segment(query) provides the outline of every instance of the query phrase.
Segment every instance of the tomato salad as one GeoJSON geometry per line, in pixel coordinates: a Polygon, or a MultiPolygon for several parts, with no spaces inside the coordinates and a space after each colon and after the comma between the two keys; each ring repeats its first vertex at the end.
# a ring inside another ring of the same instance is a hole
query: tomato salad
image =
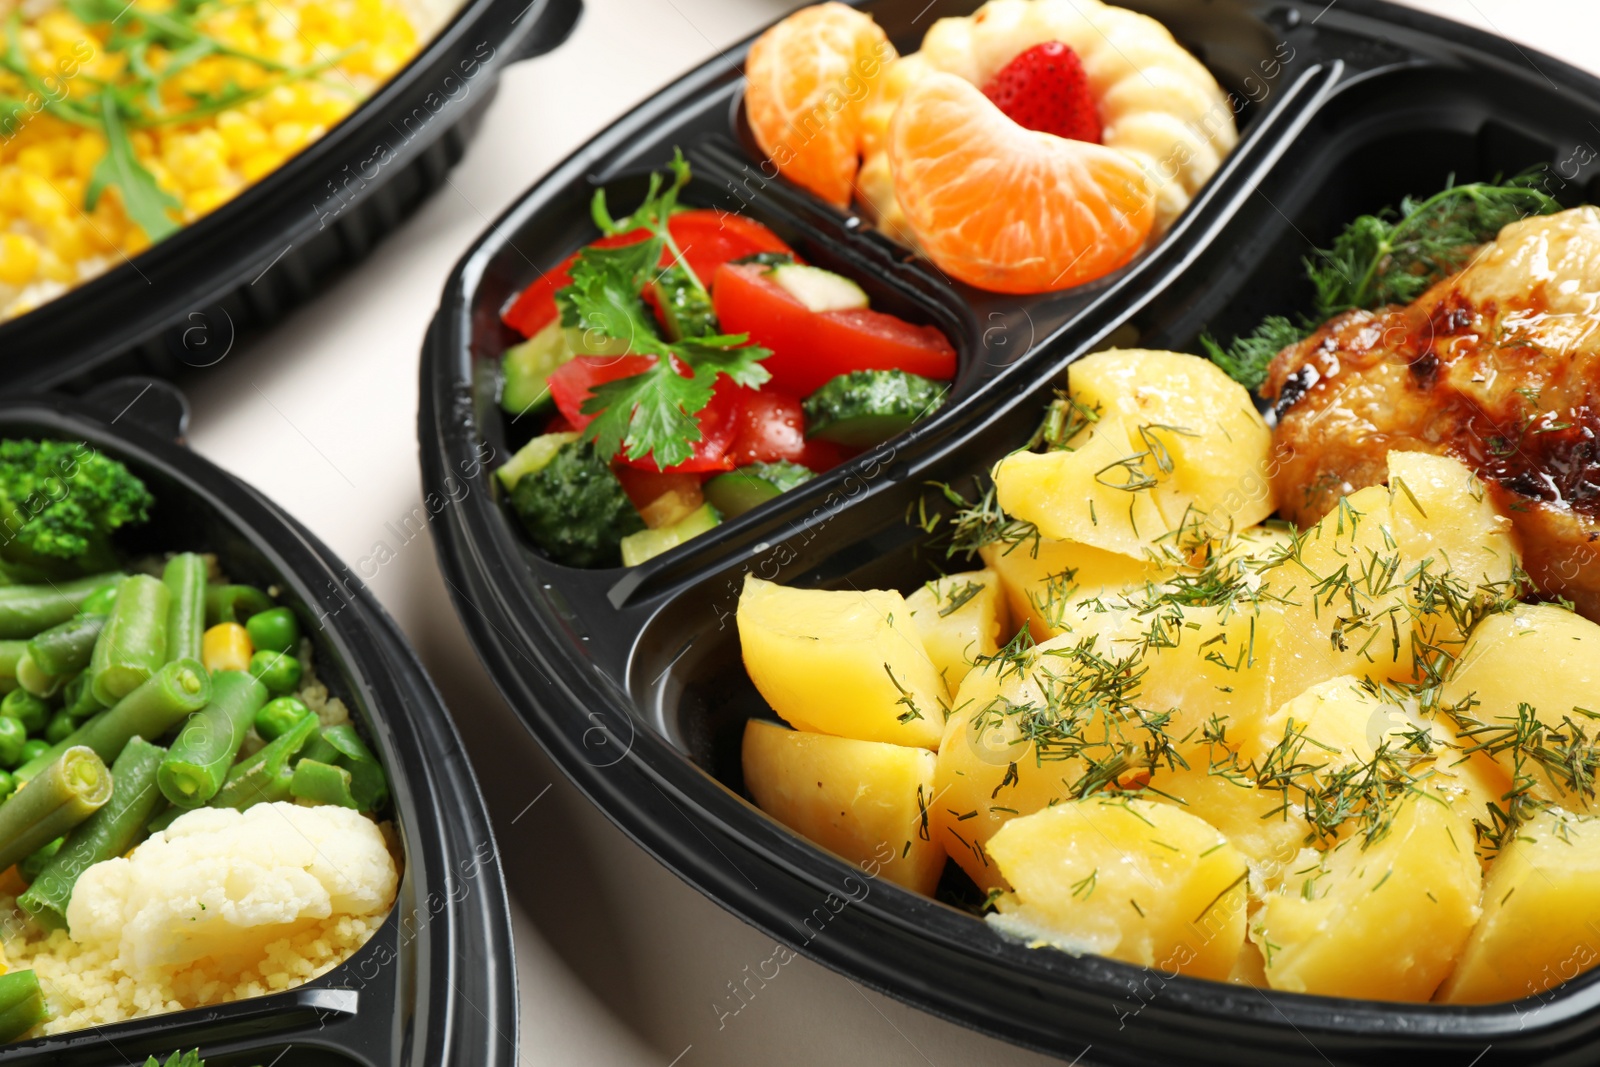
{"type": "Polygon", "coordinates": [[[502,355],[501,407],[513,420],[539,429],[497,473],[512,508],[536,546],[557,563],[580,567],[632,566],[707,531],[906,429],[941,406],[956,370],[956,351],[941,331],[870,308],[867,293],[850,278],[809,265],[772,230],[742,215],[681,207],[676,198],[689,179],[688,165],[676,155],[669,175],[653,175],[644,204],[624,220],[612,219],[602,190],[596,194],[592,213],[602,235],[520,292],[501,313],[505,324],[526,338],[502,355]]]}

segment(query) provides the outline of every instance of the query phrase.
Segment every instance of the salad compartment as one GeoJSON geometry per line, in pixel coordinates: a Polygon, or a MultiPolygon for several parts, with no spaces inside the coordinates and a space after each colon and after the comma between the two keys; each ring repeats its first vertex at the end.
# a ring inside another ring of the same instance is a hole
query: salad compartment
{"type": "MultiPolygon", "coordinates": [[[[1592,140],[1600,123],[1600,81],[1483,33],[1377,0],[1323,3],[1163,0],[1125,5],[1160,18],[1239,100],[1240,144],[1163,240],[1121,271],[1082,288],[1043,297],[1004,297],[945,282],[937,270],[849,213],[765,173],[741,113],[740,47],[669,87],[574,154],[493,224],[451,276],[423,352],[419,430],[425,485],[437,493],[489,447],[496,456],[443,511],[435,543],[462,621],[505,698],[578,787],[629,835],[695,887],[774,938],[862,983],[958,1023],[1073,1061],[1114,1064],[1583,1063],[1600,1051],[1600,973],[1590,973],[1526,1001],[1477,1007],[1401,1004],[1288,994],[1192,979],[1096,957],[1025,948],[961,909],[974,888],[947,870],[939,901],[915,895],[813,846],[753,806],[740,769],[740,737],[747,719],[774,717],[743,669],[734,613],[746,574],[803,588],[912,590],[944,570],[961,569],[919,525],[952,509],[939,485],[967,494],[997,460],[1026,444],[1073,360],[1100,348],[1151,347],[1196,352],[1203,332],[1225,341],[1270,315],[1310,310],[1300,260],[1358,215],[1457,183],[1540,170],[1542,188],[1568,206],[1600,196],[1592,140]],[[732,207],[773,227],[807,257],[852,276],[902,313],[945,328],[962,359],[951,402],[928,421],[709,533],[633,568],[585,571],[554,565],[529,546],[490,473],[521,441],[497,407],[498,355],[513,338],[498,315],[517,290],[595,235],[584,206],[600,186],[624,209],[679,145],[695,170],[693,205],[732,207]]],[[[899,47],[912,48],[927,24],[920,2],[863,4],[899,47]]],[[[941,4],[939,16],[973,9],[941,4]]]]}
{"type": "MultiPolygon", "coordinates": [[[[275,589],[312,643],[319,678],[346,706],[388,773],[402,872],[394,908],[371,938],[346,961],[318,979],[284,992],[30,1040],[0,1048],[0,1062],[95,1065],[197,1048],[208,1064],[269,1063],[360,1064],[471,1062],[510,1064],[516,1056],[514,973],[505,890],[484,804],[442,701],[393,623],[350,572],[302,526],[248,487],[173,442],[181,428],[168,417],[183,405],[143,401],[162,413],[142,430],[138,408],[130,404],[123,419],[101,406],[43,395],[18,398],[0,406],[0,435],[79,440],[122,462],[147,485],[157,500],[148,524],[125,532],[129,549],[211,551],[233,579],[275,589]]],[[[126,394],[171,390],[158,383],[126,394]]]]}

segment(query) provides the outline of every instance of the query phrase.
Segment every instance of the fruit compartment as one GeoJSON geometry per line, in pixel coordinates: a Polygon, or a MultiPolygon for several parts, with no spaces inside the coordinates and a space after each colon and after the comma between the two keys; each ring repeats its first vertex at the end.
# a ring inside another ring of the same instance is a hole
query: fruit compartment
{"type": "MultiPolygon", "coordinates": [[[[1294,50],[1302,69],[1261,101],[1243,143],[1166,240],[1125,278],[1067,315],[1061,327],[950,406],[917,437],[753,512],[737,545],[722,531],[623,577],[550,568],[523,545],[486,487],[447,510],[437,549],[472,639],[508,700],[561,766],[615,822],[687,880],[753,924],[850,977],[966,1025],[1071,1059],[1090,1041],[1105,1063],[1402,1063],[1420,1055],[1492,1062],[1586,1062],[1600,1046],[1600,974],[1591,973],[1530,1001],[1479,1008],[1444,1008],[1268,993],[1161,975],[1108,960],[1023,949],[956,908],[881,884],[836,915],[825,938],[808,937],[804,924],[825,894],[845,892],[861,873],[782,828],[744,799],[738,744],[745,719],[773,717],[742,670],[733,615],[743,574],[824,588],[915,588],[944,562],[908,521],[939,481],[969,490],[973,477],[1027,440],[1067,365],[1086,351],[1128,344],[1193,351],[1202,329],[1225,340],[1271,314],[1307,306],[1298,260],[1357,214],[1459,182],[1548,165],[1564,203],[1600,196],[1585,134],[1600,126],[1600,82],[1540,55],[1529,66],[1515,46],[1458,25],[1370,0],[1348,0],[1334,7],[1291,3],[1133,4],[1152,13],[1181,10],[1199,23],[1214,11],[1233,12],[1294,50]]],[[[682,129],[670,120],[684,114],[707,136],[692,148],[726,173],[750,174],[744,149],[712,128],[716,110],[737,116],[737,86],[721,61],[688,77],[596,140],[529,196],[593,175],[603,184],[609,158],[637,168],[665,158],[682,129]]],[[[492,382],[464,390],[466,364],[453,347],[493,230],[451,284],[424,361],[421,427],[426,482],[432,486],[478,443],[476,421],[494,416],[492,382]]],[[[864,256],[905,264],[904,250],[785,182],[769,181],[749,203],[795,205],[864,256]]],[[[957,290],[948,298],[979,327],[987,321],[977,297],[957,290]]]]}
{"type": "MultiPolygon", "coordinates": [[[[440,699],[393,624],[360,585],[308,532],[256,493],[175,445],[134,428],[138,412],[112,427],[109,412],[56,398],[29,398],[0,405],[0,435],[80,440],[123,461],[146,482],[157,500],[149,522],[119,538],[131,552],[190,550],[215,553],[231,579],[278,591],[279,602],[292,609],[313,645],[317,677],[344,702],[389,775],[402,874],[394,909],[367,943],[334,970],[293,990],[225,1004],[157,1015],[23,1042],[0,1049],[0,1062],[76,1065],[134,1062],[198,1046],[209,1063],[266,1063],[283,1053],[282,1064],[425,1064],[457,1060],[509,1065],[515,1056],[515,1006],[510,963],[495,963],[478,951],[485,942],[510,945],[509,916],[486,811],[440,699]]],[[[154,383],[136,391],[135,403],[157,410],[163,386],[154,383]]],[[[161,433],[169,442],[180,426],[167,424],[161,433]]],[[[168,411],[185,411],[181,398],[168,411]]]]}

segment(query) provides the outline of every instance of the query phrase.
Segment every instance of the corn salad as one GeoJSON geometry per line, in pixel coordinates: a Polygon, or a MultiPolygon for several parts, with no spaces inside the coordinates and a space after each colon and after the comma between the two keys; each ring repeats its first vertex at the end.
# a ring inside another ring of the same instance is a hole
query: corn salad
{"type": "Polygon", "coordinates": [[[151,234],[129,217],[119,185],[103,185],[96,199],[95,172],[109,151],[106,129],[63,114],[62,100],[82,116],[85,96],[104,97],[103,85],[131,85],[124,135],[135,157],[169,200],[162,209],[174,224],[187,224],[219,207],[323,134],[408,61],[420,45],[417,26],[396,0],[136,0],[118,23],[81,21],[73,11],[93,10],[74,3],[27,3],[0,28],[0,39],[16,34],[29,77],[18,74],[12,41],[4,41],[11,62],[0,63],[0,321],[15,317],[137,254],[151,243],[151,234]],[[114,36],[138,25],[141,12],[157,17],[177,10],[211,50],[196,60],[164,41],[131,50],[114,36]],[[143,75],[129,68],[142,50],[143,75]],[[157,90],[149,90],[150,70],[160,78],[157,90]]]}

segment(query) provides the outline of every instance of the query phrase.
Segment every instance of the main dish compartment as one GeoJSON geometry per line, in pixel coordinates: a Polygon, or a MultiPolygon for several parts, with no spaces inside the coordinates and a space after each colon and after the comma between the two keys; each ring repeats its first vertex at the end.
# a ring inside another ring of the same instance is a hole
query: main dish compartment
{"type": "MultiPolygon", "coordinates": [[[[738,746],[746,720],[772,716],[744,673],[733,614],[745,574],[807,587],[912,589],[942,570],[959,570],[912,520],[949,511],[937,483],[968,493],[999,458],[1025,444],[1072,361],[1097,348],[1146,347],[1196,352],[1202,331],[1226,340],[1271,315],[1309,309],[1300,260],[1356,216],[1457,183],[1544,169],[1546,189],[1567,205],[1596,198],[1600,87],[1585,75],[1472,30],[1370,0],[1334,4],[1129,3],[1163,20],[1241,99],[1241,145],[1161,244],[1119,274],[1083,289],[1036,299],[997,298],[956,286],[931,289],[930,321],[959,322],[963,369],[956,401],[927,424],[665,558],[627,572],[578,572],[551,566],[525,547],[486,479],[450,513],[440,551],[463,617],[501,686],[536,734],[606,813],[687,879],[753,923],[793,943],[798,918],[860,872],[792,836],[745,801],[738,746]],[[1261,64],[1276,59],[1283,69],[1269,80],[1261,64]]],[[[1105,1062],[1386,1063],[1457,1052],[1489,1062],[1578,1059],[1597,1037],[1583,1017],[1600,1001],[1600,979],[1587,975],[1534,1003],[1463,1009],[1290,996],[1165,977],[1136,1027],[1121,1027],[1117,1011],[1151,976],[1123,963],[1022,949],[955,908],[878,884],[804,951],[874,986],[965,1024],[1070,1057],[1092,1040],[1105,1062]]],[[[452,281],[424,362],[423,448],[430,486],[489,442],[499,448],[493,374],[498,310],[531,277],[591,236],[580,209],[593,188],[659,165],[683,144],[702,179],[733,185],[742,210],[764,220],[777,208],[808,218],[844,263],[880,264],[885,279],[930,275],[893,242],[778,180],[764,180],[739,119],[738,49],[674,85],[573,156],[489,232],[452,281]]],[[[901,48],[912,48],[925,25],[913,4],[867,5],[901,48]]]]}

